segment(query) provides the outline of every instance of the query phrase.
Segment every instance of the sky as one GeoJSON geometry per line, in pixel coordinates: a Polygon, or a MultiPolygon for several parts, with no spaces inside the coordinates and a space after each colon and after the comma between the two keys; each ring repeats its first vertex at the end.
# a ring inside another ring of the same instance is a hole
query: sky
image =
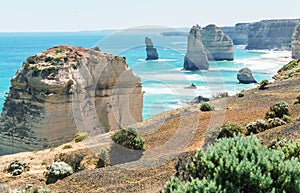
{"type": "Polygon", "coordinates": [[[241,0],[209,0],[205,1],[201,0],[2,0],[0,5],[0,32],[19,32],[72,31],[98,30],[109,29],[123,29],[148,25],[156,25],[175,28],[178,27],[189,27],[196,24],[203,26],[213,23],[219,26],[232,26],[240,22],[250,22],[259,21],[265,19],[292,18],[300,18],[300,0],[253,0],[249,1],[241,0]]]}

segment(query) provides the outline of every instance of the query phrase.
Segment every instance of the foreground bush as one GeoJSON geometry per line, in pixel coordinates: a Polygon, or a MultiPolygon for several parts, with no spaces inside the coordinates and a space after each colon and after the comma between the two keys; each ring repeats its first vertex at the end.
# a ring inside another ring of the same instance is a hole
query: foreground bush
{"type": "Polygon", "coordinates": [[[136,129],[132,127],[127,127],[129,128],[124,128],[119,131],[112,136],[112,140],[116,143],[122,146],[130,149],[139,150],[145,150],[145,140],[137,135],[137,131],[136,129]]]}
{"type": "Polygon", "coordinates": [[[215,144],[205,151],[199,150],[196,155],[185,167],[178,167],[184,170],[176,173],[185,173],[184,175],[189,177],[189,179],[182,179],[181,176],[173,177],[165,186],[166,192],[188,192],[211,193],[215,192],[232,193],[240,193],[245,192],[250,193],[257,193],[262,192],[266,193],[285,192],[300,192],[300,164],[296,159],[292,158],[287,160],[284,153],[281,149],[275,150],[263,147],[255,136],[251,136],[246,138],[241,136],[235,136],[232,138],[225,138],[217,140],[215,144]]]}
{"type": "Polygon", "coordinates": [[[283,139],[279,140],[273,141],[270,147],[270,148],[275,149],[281,149],[285,155],[286,159],[290,159],[293,158],[293,157],[298,159],[299,162],[300,158],[300,143],[292,140],[283,139]]]}
{"type": "Polygon", "coordinates": [[[200,110],[203,111],[210,111],[214,110],[214,107],[208,103],[207,102],[203,102],[202,104],[201,102],[200,110]]]}
{"type": "Polygon", "coordinates": [[[220,132],[217,138],[232,137],[235,135],[242,134],[246,134],[247,130],[242,126],[236,123],[230,122],[228,122],[224,124],[220,126],[219,125],[219,130],[220,132]]]}

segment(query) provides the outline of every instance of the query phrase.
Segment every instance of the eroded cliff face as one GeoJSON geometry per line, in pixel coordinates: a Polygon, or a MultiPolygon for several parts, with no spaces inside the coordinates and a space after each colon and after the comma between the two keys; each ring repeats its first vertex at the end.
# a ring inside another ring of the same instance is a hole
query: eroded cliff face
{"type": "Polygon", "coordinates": [[[296,26],[300,21],[300,19],[287,19],[285,20],[264,20],[260,22],[253,23],[250,25],[248,39],[248,44],[246,48],[247,49],[288,49],[291,43],[294,30],[296,26]]]}
{"type": "Polygon", "coordinates": [[[184,63],[184,69],[187,70],[195,71],[198,70],[207,70],[209,67],[209,65],[206,53],[205,53],[203,44],[202,43],[201,33],[200,28],[199,26],[193,26],[190,31],[188,38],[187,52],[185,56],[184,63]]]}
{"type": "Polygon", "coordinates": [[[202,42],[205,47],[207,54],[208,60],[217,60],[215,61],[224,60],[233,60],[234,58],[234,49],[232,41],[220,28],[213,24],[212,24],[203,28],[201,32],[202,32],[202,42]]]}
{"type": "Polygon", "coordinates": [[[249,31],[250,23],[237,23],[235,26],[234,30],[234,34],[233,43],[235,45],[247,45],[248,41],[248,37],[249,31]]]}
{"type": "Polygon", "coordinates": [[[296,26],[292,39],[292,58],[295,59],[299,59],[300,57],[300,23],[296,26]]]}
{"type": "Polygon", "coordinates": [[[141,121],[142,117],[143,95],[140,78],[135,75],[128,67],[124,58],[102,52],[92,49],[86,49],[78,47],[66,46],[58,46],[36,55],[28,58],[21,68],[11,80],[11,87],[6,99],[1,117],[0,128],[0,145],[5,147],[12,152],[20,151],[41,149],[59,145],[71,141],[76,133],[81,132],[86,132],[92,135],[99,134],[141,121]]]}

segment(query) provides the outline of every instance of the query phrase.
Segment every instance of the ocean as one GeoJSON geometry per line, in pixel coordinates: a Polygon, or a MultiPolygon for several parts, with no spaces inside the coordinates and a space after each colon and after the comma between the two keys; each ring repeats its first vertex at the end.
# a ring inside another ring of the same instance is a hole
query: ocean
{"type": "Polygon", "coordinates": [[[253,72],[254,77],[258,82],[264,79],[271,80],[276,71],[286,63],[273,58],[289,57],[290,52],[252,51],[245,50],[243,46],[235,46],[235,61],[228,61],[210,62],[210,69],[207,71],[197,72],[181,71],[186,50],[187,38],[182,36],[161,36],[160,32],[171,31],[171,29],[135,29],[116,31],[84,32],[44,33],[0,33],[0,109],[2,109],[5,98],[5,93],[9,92],[10,80],[21,66],[28,56],[34,55],[51,47],[59,45],[73,45],[88,48],[99,46],[101,50],[126,57],[129,66],[142,80],[142,85],[145,92],[144,99],[143,118],[146,119],[158,113],[177,108],[187,106],[186,102],[199,95],[210,97],[222,92],[227,92],[231,95],[235,94],[243,90],[258,86],[254,84],[245,85],[239,84],[236,77],[238,70],[244,67],[249,67],[253,72]],[[145,36],[149,36],[153,41],[156,48],[157,48],[160,60],[155,61],[145,61],[146,55],[144,40],[145,36]],[[198,89],[185,89],[192,83],[196,85],[198,89]]]}

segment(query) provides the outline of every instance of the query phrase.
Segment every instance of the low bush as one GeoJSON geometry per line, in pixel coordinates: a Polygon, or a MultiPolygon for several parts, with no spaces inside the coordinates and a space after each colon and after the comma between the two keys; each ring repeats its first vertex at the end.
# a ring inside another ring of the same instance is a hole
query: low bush
{"type": "Polygon", "coordinates": [[[88,134],[84,132],[82,133],[80,133],[76,134],[75,139],[74,139],[76,143],[80,142],[87,138],[88,136],[88,134]]]}
{"type": "Polygon", "coordinates": [[[133,127],[126,127],[128,128],[123,128],[112,136],[112,140],[116,143],[122,146],[130,149],[139,150],[145,150],[145,140],[137,135],[137,130],[133,127]]]}
{"type": "Polygon", "coordinates": [[[99,168],[106,167],[110,165],[109,162],[109,151],[106,149],[101,149],[99,153],[96,155],[99,159],[97,163],[97,168],[99,168]]]}
{"type": "Polygon", "coordinates": [[[284,115],[282,119],[284,121],[287,123],[288,123],[292,122],[292,118],[290,116],[286,115],[284,115]]]}
{"type": "Polygon", "coordinates": [[[269,129],[284,125],[287,123],[281,119],[277,118],[272,118],[274,119],[268,119],[268,128],[271,128],[269,129]]]}
{"type": "Polygon", "coordinates": [[[292,140],[282,139],[277,140],[279,139],[275,140],[274,140],[271,145],[270,148],[275,149],[281,149],[285,155],[286,159],[290,159],[293,158],[293,157],[298,159],[299,162],[300,158],[300,143],[292,140]]]}
{"type": "Polygon", "coordinates": [[[57,180],[62,179],[72,174],[73,174],[73,170],[71,166],[64,162],[55,162],[52,164],[47,168],[49,170],[46,172],[47,182],[46,182],[47,184],[51,183],[55,183],[57,180]]]}
{"type": "Polygon", "coordinates": [[[232,137],[235,135],[242,134],[242,135],[246,134],[247,130],[242,126],[236,123],[232,122],[227,122],[220,126],[219,127],[220,132],[217,138],[222,138],[227,137],[225,138],[232,137]]]}
{"type": "Polygon", "coordinates": [[[257,120],[257,121],[249,123],[246,127],[247,131],[247,135],[252,134],[250,133],[255,134],[256,134],[260,132],[264,131],[268,129],[268,123],[267,125],[266,121],[262,120],[257,120]]]}
{"type": "Polygon", "coordinates": [[[284,101],[280,101],[280,102],[270,107],[270,111],[266,113],[266,118],[275,118],[275,117],[279,118],[283,118],[284,115],[289,115],[289,105],[284,101]]]}
{"type": "Polygon", "coordinates": [[[208,103],[207,102],[203,102],[202,104],[201,102],[200,110],[203,111],[210,111],[214,110],[214,107],[208,103]]]}
{"type": "Polygon", "coordinates": [[[237,96],[240,97],[244,97],[244,95],[241,91],[240,94],[239,92],[237,96]]]}
{"type": "Polygon", "coordinates": [[[268,85],[271,83],[267,80],[262,80],[260,83],[259,89],[262,90],[267,89],[267,85],[268,85]]]}
{"type": "Polygon", "coordinates": [[[72,149],[73,148],[72,145],[65,145],[65,147],[64,145],[62,149],[72,149]]]}
{"type": "Polygon", "coordinates": [[[183,179],[179,176],[174,177],[164,186],[166,193],[177,192],[189,192],[210,193],[217,192],[224,193],[233,192],[237,193],[248,192],[256,193],[263,192],[269,193],[274,192],[300,192],[300,164],[295,158],[287,159],[284,153],[281,149],[275,150],[262,146],[260,142],[254,135],[246,138],[241,136],[236,136],[232,138],[225,138],[217,140],[216,143],[205,151],[199,150],[195,156],[191,158],[187,164],[180,168],[184,171],[177,172],[189,176],[189,179],[183,179]]]}

